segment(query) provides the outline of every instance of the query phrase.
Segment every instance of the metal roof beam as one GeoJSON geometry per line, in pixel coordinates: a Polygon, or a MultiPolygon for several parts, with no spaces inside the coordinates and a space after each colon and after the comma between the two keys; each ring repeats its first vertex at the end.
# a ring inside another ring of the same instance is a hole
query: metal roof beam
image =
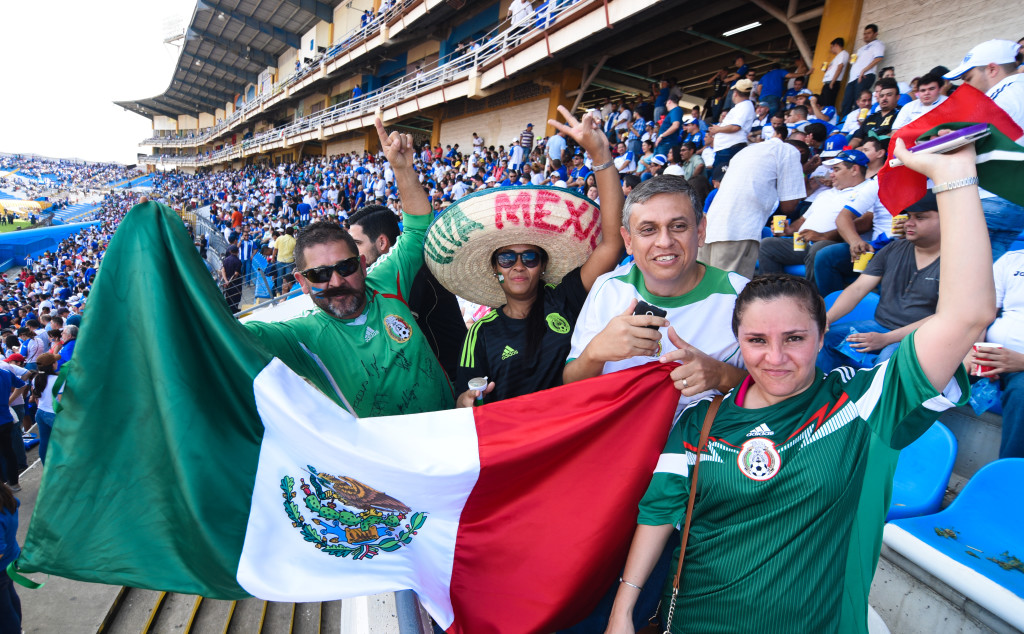
{"type": "Polygon", "coordinates": [[[129,107],[123,104],[128,102],[115,102],[123,108],[131,111],[142,116],[152,116],[143,111],[151,111],[162,116],[176,119],[178,115],[173,113],[169,110],[159,107],[138,102],[129,102],[135,107],[129,107]]]}
{"type": "Polygon", "coordinates": [[[290,47],[301,48],[301,39],[299,35],[256,19],[248,15],[237,13],[216,0],[199,0],[197,10],[207,9],[221,13],[227,16],[232,20],[236,20],[253,29],[285,44],[290,47]]]}
{"type": "Polygon", "coordinates": [[[258,64],[262,66],[276,67],[277,63],[277,56],[264,50],[247,46],[200,29],[189,28],[186,37],[189,38],[198,38],[209,42],[220,48],[233,52],[240,57],[258,64]]]}
{"type": "Polygon", "coordinates": [[[192,72],[199,72],[202,68],[207,67],[221,71],[238,79],[246,83],[257,83],[258,79],[258,74],[237,67],[212,61],[208,58],[197,55],[191,55],[194,59],[200,62],[197,66],[193,61],[193,66],[189,66],[192,72]]]}
{"type": "Polygon", "coordinates": [[[319,19],[329,23],[333,22],[333,9],[329,4],[316,0],[283,0],[283,3],[293,6],[296,6],[305,11],[314,14],[319,19]]]}
{"type": "Polygon", "coordinates": [[[223,108],[223,106],[216,106],[199,98],[195,98],[187,100],[182,97],[172,96],[165,93],[153,100],[168,107],[179,111],[179,114],[192,116],[201,112],[204,112],[203,107],[211,108],[210,113],[214,112],[217,107],[223,108]]]}
{"type": "Polygon", "coordinates": [[[217,101],[232,102],[234,97],[233,94],[224,92],[217,89],[213,89],[206,87],[202,87],[196,84],[184,80],[174,79],[171,86],[177,86],[202,93],[198,96],[209,97],[217,101]]]}

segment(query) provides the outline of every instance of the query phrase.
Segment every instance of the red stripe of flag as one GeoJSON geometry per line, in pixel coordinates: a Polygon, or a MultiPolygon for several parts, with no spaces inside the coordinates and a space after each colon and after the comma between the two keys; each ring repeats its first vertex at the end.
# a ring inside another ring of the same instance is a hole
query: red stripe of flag
{"type": "MultiPolygon", "coordinates": [[[[963,84],[944,102],[926,114],[905,126],[893,134],[889,146],[888,155],[892,158],[897,138],[902,138],[909,149],[921,134],[941,124],[955,122],[991,123],[1009,138],[1015,140],[1020,139],[1024,133],[1008,114],[986,95],[967,84],[963,84]]],[[[927,190],[927,178],[905,166],[890,168],[887,162],[878,174],[880,200],[891,213],[898,214],[924,196],[927,190]]]]}
{"type": "Polygon", "coordinates": [[[635,527],[639,501],[645,492],[669,432],[679,395],[668,375],[675,365],[654,363],[474,409],[480,454],[480,476],[461,514],[450,589],[455,619],[448,631],[453,634],[548,632],[572,625],[588,614],[621,571],[635,527]]]}

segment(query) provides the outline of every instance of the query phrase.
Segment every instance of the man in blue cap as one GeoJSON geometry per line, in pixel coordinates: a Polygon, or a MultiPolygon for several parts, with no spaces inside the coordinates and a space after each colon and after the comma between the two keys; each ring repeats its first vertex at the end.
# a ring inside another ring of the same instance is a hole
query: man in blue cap
{"type": "Polygon", "coordinates": [[[833,187],[820,193],[802,217],[787,227],[784,236],[764,238],[760,243],[760,273],[784,273],[784,266],[805,264],[807,278],[814,282],[814,258],[821,249],[845,241],[836,222],[845,209],[852,215],[854,232],[870,242],[891,228],[891,216],[878,199],[877,181],[865,179],[869,160],[863,152],[856,150],[845,150],[822,164],[833,168],[833,187]],[[798,251],[794,249],[793,234],[799,235],[806,243],[806,250],[798,251]]]}

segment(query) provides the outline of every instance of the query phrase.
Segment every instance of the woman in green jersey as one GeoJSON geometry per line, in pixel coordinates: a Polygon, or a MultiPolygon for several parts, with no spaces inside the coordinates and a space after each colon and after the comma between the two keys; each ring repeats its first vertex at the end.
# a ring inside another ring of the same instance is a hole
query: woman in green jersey
{"type": "Polygon", "coordinates": [[[467,389],[470,379],[487,377],[489,382],[481,395],[487,403],[558,386],[569,350],[573,327],[591,286],[599,276],[612,270],[622,256],[621,214],[624,198],[606,136],[589,112],[579,121],[563,107],[558,108],[568,124],[548,121],[587,150],[592,159],[602,202],[599,209],[593,201],[561,189],[529,187],[508,187],[492,189],[463,198],[438,217],[428,232],[425,249],[427,264],[446,288],[469,301],[496,308],[469,327],[455,381],[459,407],[473,406],[478,393],[467,389]]]}
{"type": "MultiPolygon", "coordinates": [[[[726,396],[711,427],[708,444],[701,453],[697,494],[671,632],[827,632],[866,631],[867,589],[876,561],[891,482],[892,460],[875,458],[883,451],[893,455],[925,432],[943,410],[966,401],[969,390],[961,361],[995,314],[990,246],[979,198],[973,145],[951,154],[912,155],[899,140],[894,155],[935,183],[941,222],[957,229],[943,234],[941,246],[940,297],[935,316],[909,337],[891,359],[873,368],[857,371],[844,367],[825,375],[814,366],[826,326],[824,303],[806,280],[780,275],[754,278],[738,296],[732,324],[750,377],[726,396]]],[[[670,534],[684,522],[692,467],[709,400],[702,400],[684,410],[670,437],[640,508],[638,526],[616,598],[607,633],[632,632],[632,608],[670,534]]],[[[663,619],[673,599],[667,594],[662,604],[663,619]]]]}

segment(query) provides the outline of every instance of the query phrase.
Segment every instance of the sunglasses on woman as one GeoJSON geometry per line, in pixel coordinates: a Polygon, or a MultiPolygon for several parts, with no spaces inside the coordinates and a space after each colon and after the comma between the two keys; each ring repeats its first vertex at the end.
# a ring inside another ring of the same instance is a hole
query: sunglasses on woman
{"type": "Polygon", "coordinates": [[[539,252],[535,250],[529,250],[519,253],[512,251],[499,252],[496,257],[496,263],[500,268],[507,269],[512,268],[515,264],[517,260],[521,260],[524,266],[528,268],[536,268],[541,262],[541,256],[539,252]]]}
{"type": "Polygon", "coordinates": [[[327,283],[331,278],[333,273],[336,272],[342,277],[346,277],[356,272],[360,266],[360,256],[356,256],[342,260],[332,265],[313,267],[300,271],[300,274],[312,283],[327,283]]]}

